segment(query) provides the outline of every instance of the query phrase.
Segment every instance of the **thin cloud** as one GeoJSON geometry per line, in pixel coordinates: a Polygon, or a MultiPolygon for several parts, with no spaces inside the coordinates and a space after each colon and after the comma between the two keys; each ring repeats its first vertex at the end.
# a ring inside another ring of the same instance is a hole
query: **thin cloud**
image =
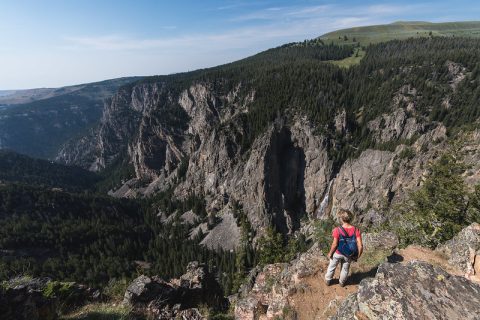
{"type": "MultiPolygon", "coordinates": [[[[312,38],[335,29],[364,25],[385,23],[392,20],[393,13],[406,10],[411,10],[412,6],[403,7],[384,5],[379,5],[356,7],[343,7],[336,5],[320,5],[322,6],[290,7],[272,7],[234,18],[238,21],[240,20],[261,19],[268,20],[268,23],[233,29],[220,33],[206,33],[186,34],[175,37],[162,37],[141,39],[118,35],[71,37],[65,38],[66,43],[63,48],[73,50],[130,51],[152,50],[179,51],[186,49],[193,49],[203,52],[254,47],[261,43],[267,46],[278,44],[288,41],[298,41],[308,38],[312,38]]],[[[176,28],[173,26],[165,26],[165,28],[176,28]]]]}
{"type": "Polygon", "coordinates": [[[382,4],[380,5],[372,5],[368,7],[366,11],[371,14],[396,14],[408,11],[413,9],[414,6],[410,5],[405,6],[405,5],[401,6],[395,5],[386,5],[382,4]]]}
{"type": "Polygon", "coordinates": [[[322,5],[318,6],[314,6],[306,7],[298,9],[294,9],[286,13],[286,15],[291,16],[302,17],[309,16],[313,16],[324,13],[328,10],[332,8],[332,6],[326,5],[322,5]]]}
{"type": "Polygon", "coordinates": [[[220,11],[224,11],[242,8],[255,7],[257,7],[265,4],[269,2],[256,2],[258,1],[252,2],[248,2],[244,1],[246,2],[238,2],[221,6],[215,8],[215,10],[220,11]]]}
{"type": "Polygon", "coordinates": [[[268,8],[247,13],[229,19],[232,22],[242,22],[259,20],[270,21],[279,21],[293,19],[317,19],[322,18],[326,19],[334,17],[356,16],[360,20],[376,19],[380,17],[384,17],[396,15],[407,12],[417,12],[426,6],[421,4],[398,6],[400,5],[389,5],[385,4],[366,6],[347,6],[335,4],[325,4],[327,5],[303,6],[292,6],[268,8]]]}

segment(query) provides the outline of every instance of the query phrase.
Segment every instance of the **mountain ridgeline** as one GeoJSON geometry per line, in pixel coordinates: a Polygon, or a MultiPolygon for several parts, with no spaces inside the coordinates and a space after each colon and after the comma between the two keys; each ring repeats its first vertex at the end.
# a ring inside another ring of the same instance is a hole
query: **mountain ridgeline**
{"type": "MultiPolygon", "coordinates": [[[[234,63],[189,73],[149,78],[121,88],[106,106],[101,123],[92,135],[65,146],[56,160],[69,164],[76,164],[99,171],[122,158],[122,163],[131,166],[135,174],[123,177],[124,186],[112,194],[119,196],[146,196],[172,189],[176,198],[185,198],[191,194],[205,198],[208,214],[219,217],[227,216],[233,202],[239,203],[253,228],[260,233],[272,223],[281,233],[290,234],[300,229],[302,218],[329,215],[342,205],[359,213],[359,218],[380,219],[387,207],[404,199],[409,189],[415,189],[428,166],[452,140],[462,134],[474,140],[480,114],[478,105],[480,73],[480,40],[460,37],[427,37],[374,44],[364,48],[367,52],[360,63],[349,68],[339,68],[327,61],[342,59],[355,52],[355,45],[338,46],[315,40],[283,46],[234,63]],[[320,205],[327,194],[329,201],[325,207],[320,205]]],[[[471,181],[475,182],[478,172],[473,170],[471,181]]]]}
{"type": "Polygon", "coordinates": [[[0,105],[9,106],[0,110],[0,149],[10,149],[20,153],[39,158],[53,159],[63,144],[70,139],[79,137],[87,133],[90,128],[98,124],[102,114],[103,100],[114,94],[120,86],[138,79],[132,76],[131,78],[122,78],[93,83],[55,89],[40,89],[17,91],[0,97],[0,105]]]}

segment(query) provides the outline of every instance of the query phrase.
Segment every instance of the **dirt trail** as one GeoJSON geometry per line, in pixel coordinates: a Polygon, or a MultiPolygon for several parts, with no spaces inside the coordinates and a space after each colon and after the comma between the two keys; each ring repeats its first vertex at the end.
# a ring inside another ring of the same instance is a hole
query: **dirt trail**
{"type": "MultiPolygon", "coordinates": [[[[351,268],[351,273],[347,286],[342,288],[338,284],[338,280],[335,280],[331,286],[327,286],[322,280],[328,264],[324,265],[319,273],[313,276],[303,279],[306,289],[298,292],[292,296],[290,301],[297,313],[297,319],[302,320],[320,320],[327,319],[335,313],[338,305],[346,296],[357,291],[359,283],[362,279],[375,276],[376,271],[379,261],[373,264],[367,258],[363,259],[361,258],[358,263],[354,263],[351,268]]],[[[409,246],[388,257],[383,257],[384,261],[402,263],[406,263],[413,260],[421,260],[442,268],[451,274],[460,275],[463,274],[448,264],[447,259],[438,253],[426,248],[415,246],[409,246]]],[[[339,273],[339,267],[337,267],[336,274],[334,279],[338,279],[339,273]]]]}

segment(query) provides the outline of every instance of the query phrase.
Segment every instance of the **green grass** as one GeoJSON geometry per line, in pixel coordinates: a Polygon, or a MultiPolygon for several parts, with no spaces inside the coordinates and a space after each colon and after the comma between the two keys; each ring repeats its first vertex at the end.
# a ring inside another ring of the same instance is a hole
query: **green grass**
{"type": "Polygon", "coordinates": [[[358,44],[365,45],[387,41],[395,39],[402,39],[422,37],[430,37],[430,31],[432,36],[444,36],[449,37],[453,36],[480,37],[480,21],[473,21],[469,22],[453,22],[441,23],[419,22],[396,22],[391,24],[359,27],[344,29],[328,33],[319,38],[329,43],[332,42],[336,44],[358,44]]]}
{"type": "Polygon", "coordinates": [[[359,64],[361,60],[365,55],[365,51],[359,48],[360,49],[355,49],[355,52],[350,57],[340,60],[332,60],[327,62],[329,62],[343,68],[348,68],[354,65],[359,64]]]}
{"type": "Polygon", "coordinates": [[[382,263],[386,261],[387,257],[391,255],[392,254],[391,250],[371,250],[373,251],[366,250],[363,254],[359,259],[358,262],[361,267],[365,268],[376,267],[382,263]]]}
{"type": "Polygon", "coordinates": [[[63,320],[125,320],[129,320],[138,319],[131,315],[131,308],[120,304],[116,304],[97,303],[91,304],[85,306],[70,314],[64,316],[59,319],[63,320]]]}

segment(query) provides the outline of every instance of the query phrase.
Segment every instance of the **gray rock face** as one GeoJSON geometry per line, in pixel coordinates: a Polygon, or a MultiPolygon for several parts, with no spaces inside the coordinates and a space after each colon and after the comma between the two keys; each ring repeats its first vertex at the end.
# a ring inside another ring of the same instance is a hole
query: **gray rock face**
{"type": "Polygon", "coordinates": [[[384,231],[385,232],[373,233],[367,233],[362,235],[362,240],[364,248],[371,251],[376,250],[385,250],[392,251],[398,247],[399,241],[398,236],[392,232],[388,232],[384,231]]]}
{"type": "Polygon", "coordinates": [[[468,186],[473,186],[480,183],[480,149],[478,145],[480,141],[480,128],[468,134],[465,140],[465,145],[462,151],[464,152],[464,160],[466,165],[469,166],[465,175],[465,180],[468,186]]]}
{"type": "Polygon", "coordinates": [[[453,62],[454,61],[447,61],[446,64],[450,78],[449,83],[451,87],[455,90],[460,82],[465,78],[466,68],[461,65],[461,64],[453,62]]]}
{"type": "Polygon", "coordinates": [[[233,250],[238,247],[241,237],[241,229],[237,226],[235,218],[231,212],[225,212],[220,218],[221,220],[206,236],[200,243],[210,249],[216,249],[221,248],[225,250],[233,250]]]}
{"type": "Polygon", "coordinates": [[[396,109],[393,113],[385,114],[378,118],[368,123],[368,128],[375,133],[375,139],[379,142],[386,142],[397,139],[410,139],[416,134],[423,133],[425,126],[422,124],[417,122],[416,118],[412,117],[409,118],[405,110],[403,109],[396,109]]]}
{"type": "Polygon", "coordinates": [[[478,266],[480,262],[480,224],[474,223],[465,228],[453,238],[437,248],[437,251],[440,251],[448,257],[448,261],[451,265],[464,272],[467,277],[474,276],[480,277],[478,266]]]}
{"type": "Polygon", "coordinates": [[[175,191],[178,196],[187,195],[192,188],[198,194],[210,194],[214,197],[209,202],[209,207],[220,211],[230,199],[240,202],[253,227],[260,232],[272,222],[285,233],[298,229],[300,224],[300,218],[307,212],[314,212],[318,207],[328,184],[332,169],[332,163],[328,158],[325,139],[313,134],[313,128],[299,118],[293,125],[288,127],[281,122],[271,128],[255,141],[247,158],[239,153],[239,147],[233,138],[213,131],[210,137],[201,144],[198,150],[191,154],[185,182],[180,184],[175,191]]]}
{"type": "MultiPolygon", "coordinates": [[[[106,104],[100,126],[78,142],[65,147],[58,159],[70,164],[79,164],[92,170],[100,170],[120,159],[126,159],[135,168],[135,177],[110,194],[119,197],[142,197],[173,187],[175,196],[182,199],[194,194],[205,197],[208,213],[221,211],[234,201],[240,203],[258,237],[262,235],[267,226],[274,224],[279,231],[286,234],[299,230],[302,219],[306,216],[311,218],[332,216],[341,207],[357,212],[363,225],[380,225],[391,205],[403,200],[410,191],[418,188],[429,165],[446,147],[446,128],[440,123],[427,123],[416,111],[415,103],[419,96],[416,89],[408,84],[401,87],[392,99],[391,110],[369,122],[367,126],[378,143],[395,143],[411,139],[410,146],[399,144],[394,151],[364,150],[357,159],[349,159],[339,168],[333,168],[333,161],[329,155],[335,143],[334,139],[321,135],[306,118],[298,114],[279,117],[245,150],[242,141],[246,131],[238,116],[246,112],[255,98],[255,91],[247,92],[241,83],[223,88],[222,85],[199,81],[191,83],[182,88],[174,88],[161,81],[150,83],[143,83],[121,90],[106,104]]],[[[480,153],[478,132],[468,139],[469,143],[465,150],[467,163],[473,165],[466,176],[468,184],[480,181],[480,153]]],[[[346,110],[341,109],[331,123],[338,135],[348,138],[350,134],[346,110]]],[[[458,73],[457,67],[452,66],[452,77],[458,73]]],[[[231,224],[230,232],[235,235],[236,227],[231,224]]]]}
{"type": "Polygon", "coordinates": [[[394,152],[369,149],[361,153],[358,158],[347,160],[341,168],[334,180],[332,194],[332,209],[330,213],[332,215],[340,208],[345,208],[355,212],[366,213],[360,219],[364,225],[383,222],[382,217],[391,205],[402,201],[409,192],[419,187],[430,163],[445,149],[446,129],[441,125],[420,136],[412,146],[399,145],[394,152]]]}
{"type": "Polygon", "coordinates": [[[380,266],[375,277],[361,282],[358,293],[348,298],[341,304],[337,313],[332,319],[430,319],[478,319],[480,312],[480,285],[458,276],[453,276],[439,268],[423,262],[413,261],[405,265],[385,263],[380,266]]]}

